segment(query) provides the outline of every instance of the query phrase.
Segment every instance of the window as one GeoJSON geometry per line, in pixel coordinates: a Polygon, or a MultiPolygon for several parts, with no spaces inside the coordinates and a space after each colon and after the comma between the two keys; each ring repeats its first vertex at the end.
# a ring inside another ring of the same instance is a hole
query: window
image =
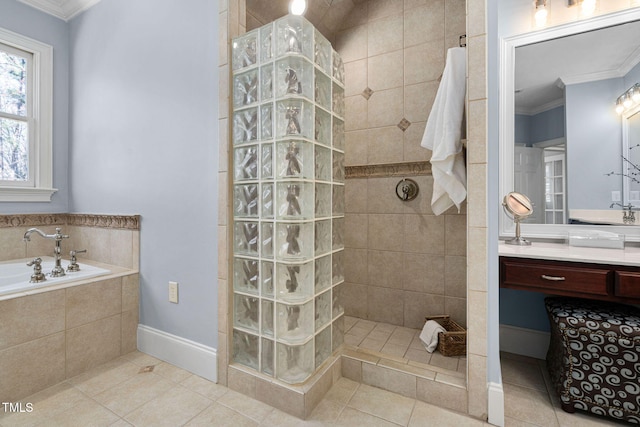
{"type": "Polygon", "coordinates": [[[33,121],[32,77],[33,57],[31,53],[13,48],[0,42],[0,180],[12,183],[31,183],[33,173],[29,173],[33,168],[33,162],[29,155],[33,149],[29,145],[29,126],[33,121]]]}
{"type": "Polygon", "coordinates": [[[564,224],[566,220],[565,183],[565,154],[556,150],[545,150],[545,224],[564,224]]]}
{"type": "Polygon", "coordinates": [[[50,201],[52,194],[57,190],[52,188],[52,47],[0,28],[0,201],[50,201]]]}

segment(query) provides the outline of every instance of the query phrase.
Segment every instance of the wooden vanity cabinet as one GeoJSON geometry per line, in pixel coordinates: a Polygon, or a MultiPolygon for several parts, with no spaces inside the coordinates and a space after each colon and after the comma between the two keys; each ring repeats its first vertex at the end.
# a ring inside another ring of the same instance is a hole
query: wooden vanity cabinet
{"type": "Polygon", "coordinates": [[[640,267],[601,264],[512,257],[500,257],[500,286],[506,288],[525,290],[545,293],[549,294],[619,302],[633,304],[640,304],[640,267]]]}
{"type": "Polygon", "coordinates": [[[631,271],[619,270],[615,270],[614,294],[616,297],[627,298],[635,300],[640,300],[640,270],[631,271]]]}

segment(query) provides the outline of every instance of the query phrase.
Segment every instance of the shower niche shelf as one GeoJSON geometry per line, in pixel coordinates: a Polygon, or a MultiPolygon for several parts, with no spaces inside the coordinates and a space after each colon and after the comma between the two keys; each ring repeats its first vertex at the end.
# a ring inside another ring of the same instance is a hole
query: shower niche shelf
{"type": "Polygon", "coordinates": [[[289,15],[234,39],[232,45],[233,91],[232,95],[233,189],[233,315],[232,358],[234,362],[289,384],[305,382],[344,341],[344,318],[340,295],[343,280],[344,213],[344,67],[341,59],[329,42],[303,17],[289,15]]]}

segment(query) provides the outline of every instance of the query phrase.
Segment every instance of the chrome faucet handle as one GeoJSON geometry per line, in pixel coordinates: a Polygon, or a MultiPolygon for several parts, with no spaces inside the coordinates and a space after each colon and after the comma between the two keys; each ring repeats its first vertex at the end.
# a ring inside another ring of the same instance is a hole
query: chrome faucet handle
{"type": "Polygon", "coordinates": [[[38,258],[35,258],[31,261],[26,264],[28,266],[34,266],[34,271],[36,268],[40,268],[41,270],[41,264],[42,260],[40,257],[36,257],[38,258]]]}
{"type": "Polygon", "coordinates": [[[33,273],[30,279],[30,283],[37,283],[42,282],[46,280],[46,276],[42,272],[42,268],[41,264],[42,260],[39,256],[25,265],[29,266],[33,266],[33,273]]]}
{"type": "Polygon", "coordinates": [[[58,227],[54,230],[56,230],[56,232],[54,236],[55,240],[58,240],[65,239],[69,238],[69,235],[63,234],[61,232],[62,229],[58,227]]]}
{"type": "Polygon", "coordinates": [[[70,253],[70,263],[67,268],[67,271],[72,272],[76,272],[80,270],[80,266],[77,262],[76,254],[82,253],[86,253],[88,251],[85,249],[81,250],[71,250],[70,253]]]}

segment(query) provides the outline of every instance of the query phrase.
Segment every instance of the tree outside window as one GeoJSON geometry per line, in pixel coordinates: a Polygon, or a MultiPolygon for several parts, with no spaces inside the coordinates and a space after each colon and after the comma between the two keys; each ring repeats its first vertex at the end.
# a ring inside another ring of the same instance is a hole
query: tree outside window
{"type": "Polygon", "coordinates": [[[29,53],[20,51],[0,43],[0,180],[16,182],[29,180],[29,140],[28,136],[29,128],[29,104],[28,93],[30,57],[29,53]]]}

